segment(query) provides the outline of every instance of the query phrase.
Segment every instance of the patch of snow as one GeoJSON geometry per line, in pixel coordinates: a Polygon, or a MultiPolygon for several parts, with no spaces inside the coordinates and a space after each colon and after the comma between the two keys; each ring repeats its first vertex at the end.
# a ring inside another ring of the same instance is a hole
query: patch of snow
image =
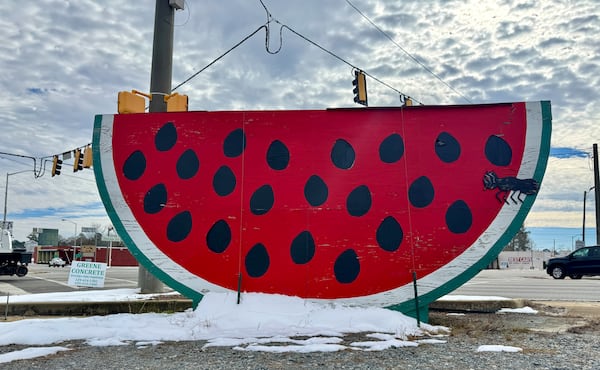
{"type": "Polygon", "coordinates": [[[535,314],[539,313],[538,312],[537,310],[530,308],[532,307],[525,306],[527,307],[517,308],[503,308],[496,312],[499,314],[510,313],[535,314]]]}
{"type": "Polygon", "coordinates": [[[477,352],[522,352],[522,348],[518,347],[499,345],[482,345],[478,347],[477,352]]]}
{"type": "Polygon", "coordinates": [[[46,356],[57,353],[61,351],[66,351],[70,350],[69,348],[60,346],[54,346],[52,347],[32,347],[21,350],[0,354],[0,363],[6,363],[18,360],[29,359],[46,356]]]}

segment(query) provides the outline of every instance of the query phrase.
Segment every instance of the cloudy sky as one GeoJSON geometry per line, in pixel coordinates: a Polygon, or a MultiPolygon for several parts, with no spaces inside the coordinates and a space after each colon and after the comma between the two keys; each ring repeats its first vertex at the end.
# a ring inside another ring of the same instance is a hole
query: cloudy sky
{"type": "MultiPolygon", "coordinates": [[[[263,0],[273,18],[336,55],[424,104],[453,104],[551,100],[553,117],[552,151],[542,189],[525,226],[558,226],[581,227],[583,192],[593,186],[592,144],[600,141],[600,2],[591,0],[573,2],[553,0],[474,1],[318,0],[263,0]],[[354,6],[374,23],[369,23],[354,6]]],[[[51,177],[48,169],[39,179],[33,176],[34,161],[39,168],[42,158],[65,152],[91,143],[94,114],[116,113],[118,91],[135,89],[149,91],[155,1],[39,0],[27,3],[2,1],[0,5],[0,25],[5,34],[0,47],[0,151],[24,156],[0,155],[0,189],[5,190],[5,176],[8,172],[8,220],[14,221],[14,237],[23,241],[34,227],[57,228],[67,238],[84,226],[105,226],[110,223],[102,206],[91,169],[73,173],[67,161],[61,176],[51,177]]],[[[351,67],[285,29],[280,42],[278,24],[271,23],[269,43],[270,54],[265,51],[265,33],[263,29],[215,64],[176,90],[189,96],[190,110],[273,109],[317,109],[353,106],[351,67]]],[[[259,0],[186,1],[186,10],[176,12],[173,85],[178,85],[264,24],[268,17],[259,0]]],[[[371,80],[369,84],[369,106],[400,105],[397,92],[371,80]]],[[[588,198],[588,225],[594,225],[592,193],[588,198]]]]}

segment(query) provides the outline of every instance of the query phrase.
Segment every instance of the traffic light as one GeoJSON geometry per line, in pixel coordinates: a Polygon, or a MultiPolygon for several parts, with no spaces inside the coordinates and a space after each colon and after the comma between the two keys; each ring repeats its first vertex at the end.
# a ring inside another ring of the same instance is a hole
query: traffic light
{"type": "Polygon", "coordinates": [[[55,155],[54,154],[53,161],[52,171],[51,174],[53,178],[56,175],[60,175],[62,166],[62,160],[57,157],[59,156],[55,155]]]}
{"type": "Polygon", "coordinates": [[[188,111],[188,95],[181,95],[177,93],[172,94],[164,97],[164,99],[167,104],[167,112],[181,112],[188,111]]]}
{"type": "Polygon", "coordinates": [[[354,102],[361,104],[368,107],[367,97],[366,76],[363,71],[356,70],[354,73],[355,77],[353,81],[354,89],[353,88],[354,96],[354,102]]]}
{"type": "Polygon", "coordinates": [[[73,167],[73,172],[76,172],[83,169],[84,154],[82,152],[79,148],[75,150],[74,162],[73,167]]]}
{"type": "Polygon", "coordinates": [[[88,168],[92,167],[93,163],[92,151],[92,147],[88,145],[85,149],[83,155],[83,168],[88,168]]]}
{"type": "Polygon", "coordinates": [[[137,93],[134,89],[132,92],[122,91],[118,93],[118,114],[135,113],[145,113],[145,105],[146,103],[144,97],[137,93]]]}

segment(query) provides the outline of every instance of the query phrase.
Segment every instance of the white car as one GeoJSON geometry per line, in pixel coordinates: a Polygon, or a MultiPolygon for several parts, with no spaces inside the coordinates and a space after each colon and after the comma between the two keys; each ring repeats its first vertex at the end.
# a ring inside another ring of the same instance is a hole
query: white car
{"type": "Polygon", "coordinates": [[[66,264],[66,262],[62,259],[59,257],[53,257],[49,262],[49,267],[64,267],[66,264]]]}

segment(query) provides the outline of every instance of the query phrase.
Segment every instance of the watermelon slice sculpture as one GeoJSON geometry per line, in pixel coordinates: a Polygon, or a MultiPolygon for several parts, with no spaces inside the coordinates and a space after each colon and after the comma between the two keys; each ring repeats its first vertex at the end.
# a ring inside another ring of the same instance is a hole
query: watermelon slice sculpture
{"type": "Polygon", "coordinates": [[[414,299],[413,273],[423,305],[457,288],[488,264],[519,229],[532,205],[545,170],[549,149],[551,125],[550,102],[481,105],[287,111],[242,111],[159,113],[96,116],[94,134],[94,168],[102,200],[117,231],[139,262],[170,286],[198,302],[206,291],[259,292],[382,306],[411,307],[414,299]]]}

